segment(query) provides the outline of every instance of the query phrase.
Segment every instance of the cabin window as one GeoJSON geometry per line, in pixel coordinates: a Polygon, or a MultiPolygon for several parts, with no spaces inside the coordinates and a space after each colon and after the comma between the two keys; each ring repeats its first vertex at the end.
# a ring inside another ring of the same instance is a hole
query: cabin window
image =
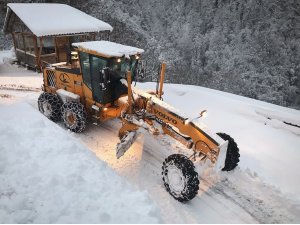
{"type": "Polygon", "coordinates": [[[90,34],[77,35],[73,36],[70,37],[70,42],[73,43],[81,42],[90,41],[94,41],[95,39],[95,35],[94,33],[90,33],[90,34]]]}
{"type": "Polygon", "coordinates": [[[95,56],[91,56],[92,71],[93,76],[99,76],[99,75],[102,71],[107,65],[107,59],[103,59],[95,56]]]}
{"type": "Polygon", "coordinates": [[[24,35],[25,47],[26,54],[27,53],[35,55],[35,40],[33,36],[29,35],[24,35]]]}
{"type": "Polygon", "coordinates": [[[25,50],[24,45],[24,41],[23,37],[21,33],[15,33],[15,40],[16,48],[24,51],[25,50]]]}
{"type": "Polygon", "coordinates": [[[42,46],[42,49],[41,54],[44,55],[55,53],[55,47],[54,38],[52,37],[43,37],[43,44],[41,45],[39,38],[38,40],[38,44],[39,48],[42,46]]]}

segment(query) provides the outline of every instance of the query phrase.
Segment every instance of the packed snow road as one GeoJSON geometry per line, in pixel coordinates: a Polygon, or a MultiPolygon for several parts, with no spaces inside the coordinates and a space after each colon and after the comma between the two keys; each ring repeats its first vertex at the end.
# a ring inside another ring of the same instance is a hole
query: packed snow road
{"type": "MultiPolygon", "coordinates": [[[[196,198],[185,204],[180,203],[175,200],[166,192],[161,179],[161,168],[164,158],[171,154],[186,151],[180,144],[165,136],[154,137],[142,130],[136,142],[121,159],[117,160],[114,149],[118,141],[117,133],[121,123],[117,120],[110,121],[97,126],[90,124],[85,132],[72,135],[81,141],[96,154],[99,159],[106,161],[108,165],[138,188],[149,192],[151,198],[158,206],[163,221],[167,223],[291,223],[300,222],[300,180],[298,176],[300,155],[298,151],[300,144],[300,129],[285,123],[300,124],[300,112],[242,97],[195,86],[166,84],[164,100],[172,104],[192,118],[196,117],[198,112],[204,109],[208,109],[208,117],[203,120],[210,128],[217,132],[221,131],[229,134],[234,137],[240,148],[241,157],[239,167],[232,172],[216,174],[206,165],[197,165],[201,177],[200,184],[200,190],[196,198]]],[[[0,87],[0,103],[11,103],[17,101],[27,102],[37,108],[36,103],[39,93],[34,91],[7,90],[0,87]]],[[[141,88],[153,88],[156,84],[137,84],[141,88]]],[[[0,77],[0,84],[4,86],[8,79],[0,77]]],[[[41,78],[31,77],[33,82],[41,78]]]]}
{"type": "Polygon", "coordinates": [[[177,202],[166,192],[161,179],[161,168],[164,158],[173,153],[184,152],[183,148],[167,137],[155,138],[146,133],[142,132],[141,136],[125,155],[122,159],[117,160],[114,152],[115,146],[118,141],[117,132],[120,125],[117,121],[112,121],[96,127],[91,127],[83,134],[74,134],[79,138],[101,159],[105,161],[120,174],[125,177],[132,183],[143,190],[148,190],[152,198],[160,208],[162,216],[165,222],[170,223],[278,223],[299,221],[299,202],[292,203],[292,200],[285,198],[276,188],[266,184],[256,175],[249,170],[244,171],[238,168],[233,172],[225,173],[218,175],[213,173],[209,170],[203,171],[199,168],[202,177],[200,181],[200,190],[198,196],[190,202],[185,204],[177,202]]]}

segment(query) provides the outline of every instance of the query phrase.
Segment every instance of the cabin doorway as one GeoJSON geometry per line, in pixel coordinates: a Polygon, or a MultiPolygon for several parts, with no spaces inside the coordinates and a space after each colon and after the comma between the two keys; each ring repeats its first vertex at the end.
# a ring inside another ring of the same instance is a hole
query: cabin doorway
{"type": "Polygon", "coordinates": [[[62,37],[55,37],[56,53],[57,58],[57,62],[68,62],[70,61],[69,58],[71,50],[70,47],[70,43],[69,38],[68,36],[64,36],[62,37]]]}

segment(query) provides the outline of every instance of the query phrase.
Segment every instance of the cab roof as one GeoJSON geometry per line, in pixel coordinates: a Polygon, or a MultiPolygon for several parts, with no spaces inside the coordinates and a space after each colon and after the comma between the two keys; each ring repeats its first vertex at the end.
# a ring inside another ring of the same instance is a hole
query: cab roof
{"type": "Polygon", "coordinates": [[[144,52],[144,50],[139,48],[124,45],[113,42],[107,41],[90,41],[88,42],[84,42],[74,43],[72,44],[73,46],[78,48],[79,51],[85,52],[91,54],[98,55],[107,58],[118,57],[122,57],[124,56],[128,58],[129,56],[140,54],[144,52]]]}

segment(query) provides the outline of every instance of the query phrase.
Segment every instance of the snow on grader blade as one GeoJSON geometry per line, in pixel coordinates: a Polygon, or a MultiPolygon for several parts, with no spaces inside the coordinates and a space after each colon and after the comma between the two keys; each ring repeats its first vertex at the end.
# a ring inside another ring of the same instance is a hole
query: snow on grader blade
{"type": "MultiPolygon", "coordinates": [[[[236,167],[239,161],[239,150],[236,143],[229,135],[222,133],[213,133],[195,119],[188,119],[174,108],[162,100],[165,63],[161,65],[159,86],[156,91],[148,92],[131,87],[131,82],[139,76],[140,57],[144,50],[141,49],[106,41],[73,43],[75,50],[72,54],[72,59],[70,63],[50,65],[43,69],[44,82],[42,94],[38,100],[39,110],[50,119],[54,121],[62,119],[67,128],[74,132],[83,132],[89,119],[97,123],[117,118],[122,121],[122,126],[119,132],[120,143],[116,146],[116,157],[121,158],[134,142],[138,129],[145,129],[154,135],[168,135],[193,151],[192,155],[173,154],[166,158],[162,166],[162,177],[166,190],[177,200],[183,202],[191,200],[197,195],[199,187],[199,177],[195,169],[194,162],[208,160],[214,165],[216,170],[230,171],[236,167]]],[[[199,117],[203,116],[204,110],[199,117]]]]}
{"type": "Polygon", "coordinates": [[[118,159],[124,155],[125,153],[131,146],[134,142],[136,138],[137,134],[135,131],[130,131],[132,132],[129,132],[125,135],[124,136],[117,145],[116,148],[116,156],[118,159]]]}

